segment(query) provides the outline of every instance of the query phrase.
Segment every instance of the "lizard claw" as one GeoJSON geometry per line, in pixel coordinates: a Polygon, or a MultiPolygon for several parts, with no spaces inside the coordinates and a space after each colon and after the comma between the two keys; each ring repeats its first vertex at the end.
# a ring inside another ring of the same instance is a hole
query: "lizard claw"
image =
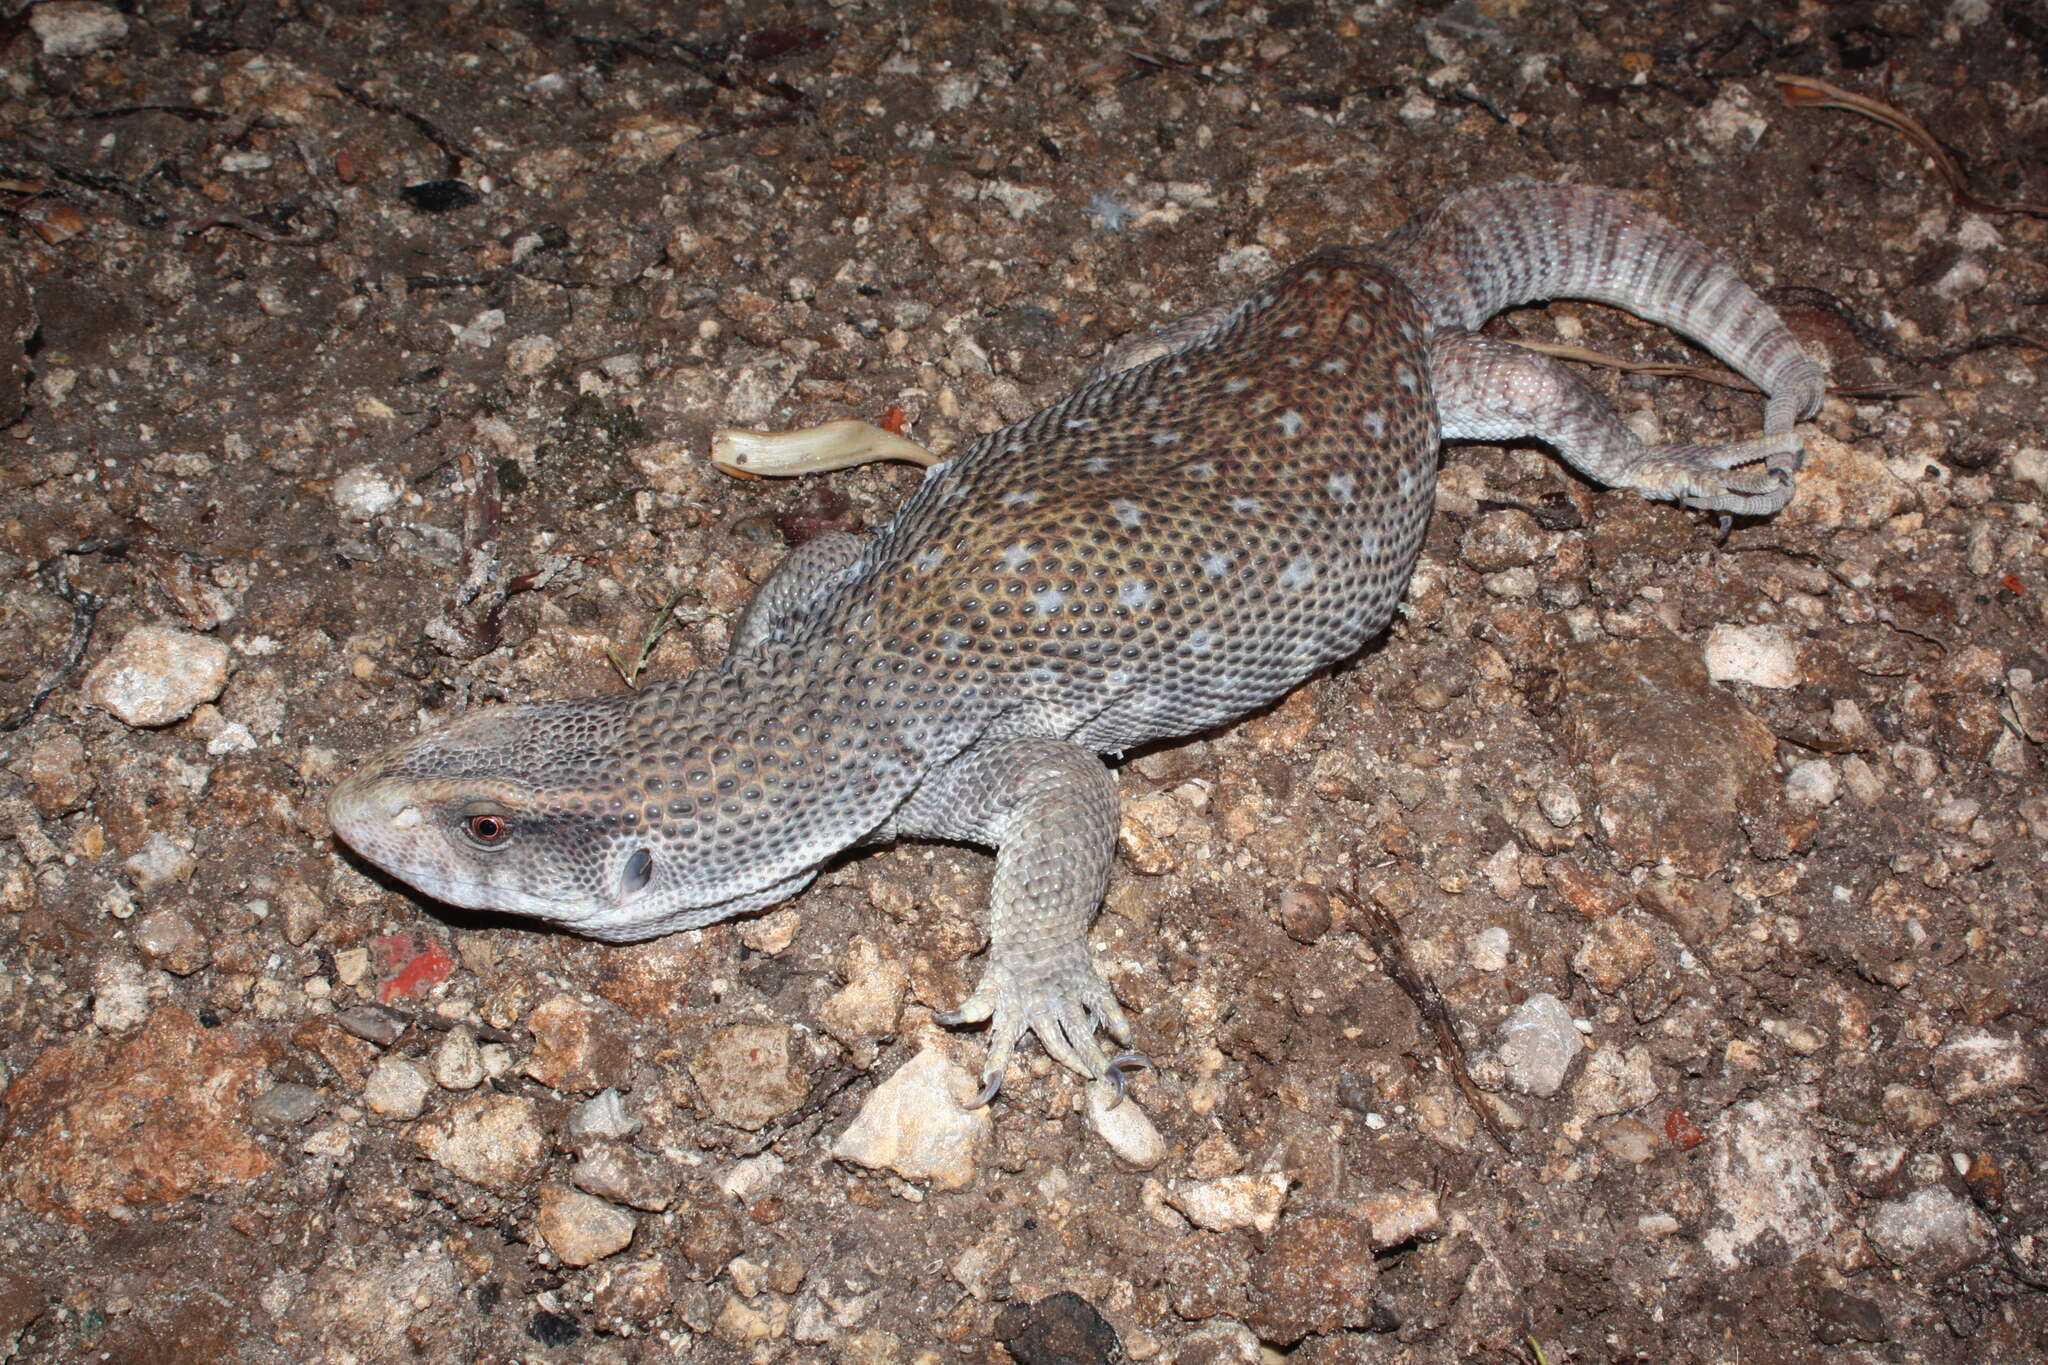
{"type": "Polygon", "coordinates": [[[1108,1060],[1105,1076],[1113,1088],[1113,1097],[1108,1107],[1113,1109],[1121,1105],[1127,1097],[1127,1073],[1132,1070],[1151,1067],[1150,1060],[1142,1054],[1134,1051],[1126,1051],[1108,1060]]]}
{"type": "Polygon", "coordinates": [[[974,992],[956,1009],[935,1013],[935,1020],[945,1026],[990,1021],[989,1052],[982,1076],[984,1089],[971,1108],[986,1104],[999,1092],[1005,1071],[1018,1043],[1028,1033],[1036,1033],[1050,1057],[1089,1080],[1112,1072],[1121,1097],[1122,1071],[1136,1054],[1108,1058],[1095,1036],[1099,1029],[1121,1044],[1133,1036],[1128,1019],[1090,962],[1085,941],[1076,939],[1020,968],[1005,956],[991,960],[974,992]]]}

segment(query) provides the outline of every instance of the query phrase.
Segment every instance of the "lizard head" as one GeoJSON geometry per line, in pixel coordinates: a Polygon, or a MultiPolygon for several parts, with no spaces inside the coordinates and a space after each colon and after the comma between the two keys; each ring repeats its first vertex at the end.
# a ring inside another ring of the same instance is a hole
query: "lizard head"
{"type": "Polygon", "coordinates": [[[368,861],[443,903],[534,917],[587,936],[623,942],[699,926],[780,902],[806,885],[825,860],[872,831],[909,789],[879,770],[836,761],[814,725],[778,723],[782,703],[717,707],[687,680],[628,696],[490,708],[385,751],[332,790],[327,811],[334,831],[368,861]]]}

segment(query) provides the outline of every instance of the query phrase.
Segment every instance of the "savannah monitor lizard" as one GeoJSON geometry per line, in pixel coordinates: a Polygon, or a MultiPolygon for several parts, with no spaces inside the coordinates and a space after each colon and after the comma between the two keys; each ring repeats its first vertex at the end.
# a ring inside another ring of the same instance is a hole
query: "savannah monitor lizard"
{"type": "Polygon", "coordinates": [[[1542,440],[1593,481],[1724,514],[1769,515],[1789,501],[1804,447],[1793,426],[1818,409],[1825,378],[1773,311],[1706,248],[1612,190],[1516,183],[1455,195],[1371,246],[1324,248],[1235,303],[1207,309],[1116,348],[1069,396],[938,463],[890,521],[867,538],[831,533],[796,548],[741,616],[729,658],[687,677],[626,695],[489,708],[385,751],[339,785],[328,801],[333,828],[368,860],[442,902],[527,915],[600,940],[631,941],[710,924],[791,898],[843,849],[908,835],[968,841],[995,848],[988,955],[977,989],[942,1022],[990,1022],[983,1103],[1027,1030],[1074,1072],[1117,1081],[1135,1056],[1110,1057],[1097,1032],[1128,1044],[1132,1027],[1092,962],[1086,932],[1105,890],[1118,832],[1118,788],[1101,756],[1218,726],[1267,704],[1380,633],[1399,605],[1425,536],[1443,439],[1542,440]],[[1475,332],[1501,308],[1563,296],[1618,305],[1694,339],[1765,392],[1763,436],[1721,443],[1645,446],[1593,388],[1555,360],[1475,332]]]}

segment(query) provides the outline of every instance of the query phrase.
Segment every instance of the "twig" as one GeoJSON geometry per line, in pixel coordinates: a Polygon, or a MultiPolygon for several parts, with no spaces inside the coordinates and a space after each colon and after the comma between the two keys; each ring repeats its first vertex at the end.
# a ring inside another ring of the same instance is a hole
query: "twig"
{"type": "Polygon", "coordinates": [[[1408,952],[1404,934],[1395,918],[1367,892],[1360,906],[1367,921],[1367,936],[1389,977],[1407,994],[1435,1037],[1442,1062],[1486,1132],[1503,1153],[1513,1154],[1508,1139],[1469,1073],[1463,1046],[1454,1033],[1449,1009],[1433,982],[1417,968],[1408,952]]]}
{"type": "Polygon", "coordinates": [[[1903,135],[1933,161],[1936,169],[1946,183],[1956,201],[1975,212],[2048,217],[2048,205],[2023,202],[1998,203],[1980,198],[1970,189],[1967,176],[1954,155],[1917,119],[1890,105],[1814,78],[1786,73],[1772,73],[1786,103],[1795,108],[1833,109],[1854,113],[1886,126],[1903,135]]]}
{"type": "Polygon", "coordinates": [[[402,118],[411,123],[420,134],[448,158],[448,177],[455,178],[462,161],[466,160],[496,170],[493,164],[445,133],[425,117],[407,108],[380,100],[357,87],[337,84],[336,90],[350,100],[371,111],[402,118]]]}
{"type": "MultiPolygon", "coordinates": [[[[629,667],[616,650],[607,645],[606,656],[629,689],[635,691],[639,689],[639,678],[659,641],[679,620],[674,608],[684,589],[678,588],[661,606],[645,634],[638,651],[629,667]]],[[[703,619],[701,614],[696,614],[693,619],[703,619]]]]}
{"type": "MultiPolygon", "coordinates": [[[[1761,393],[1757,385],[1735,374],[1711,367],[1672,363],[1631,361],[1580,347],[1562,344],[1517,340],[1513,344],[1547,355],[1627,372],[1688,378],[1743,392],[1761,393]]],[[[1847,398],[1905,398],[1921,396],[1929,392],[1924,386],[1904,385],[1855,385],[1851,386],[1829,386],[1827,393],[1847,398]]]]}
{"type": "Polygon", "coordinates": [[[71,605],[73,617],[71,639],[61,662],[17,713],[0,725],[0,733],[15,731],[29,722],[47,699],[82,660],[89,648],[97,617],[104,604],[103,598],[71,583],[65,563],[70,557],[103,552],[122,554],[128,549],[125,541],[112,538],[87,542],[52,555],[38,566],[37,574],[54,593],[71,605]]]}

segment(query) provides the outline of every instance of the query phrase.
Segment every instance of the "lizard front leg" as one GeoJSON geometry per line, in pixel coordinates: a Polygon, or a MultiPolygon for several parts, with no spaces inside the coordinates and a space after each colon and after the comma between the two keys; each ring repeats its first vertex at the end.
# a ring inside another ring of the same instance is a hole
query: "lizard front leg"
{"type": "Polygon", "coordinates": [[[892,832],[969,841],[994,846],[998,860],[990,895],[990,946],[983,977],[961,1007],[938,1017],[943,1024],[990,1021],[990,1043],[979,1104],[994,1098],[1018,1040],[1034,1031],[1052,1058],[1091,1080],[1108,1072],[1120,1083],[1122,1068],[1142,1063],[1135,1055],[1107,1056],[1094,1035],[1099,1027],[1121,1044],[1132,1037],[1129,1022],[1092,961],[1085,933],[1105,891],[1118,830],[1118,798],[1114,779],[1096,754],[1060,739],[1025,737],[979,742],[926,781],[900,811],[892,832]]]}

